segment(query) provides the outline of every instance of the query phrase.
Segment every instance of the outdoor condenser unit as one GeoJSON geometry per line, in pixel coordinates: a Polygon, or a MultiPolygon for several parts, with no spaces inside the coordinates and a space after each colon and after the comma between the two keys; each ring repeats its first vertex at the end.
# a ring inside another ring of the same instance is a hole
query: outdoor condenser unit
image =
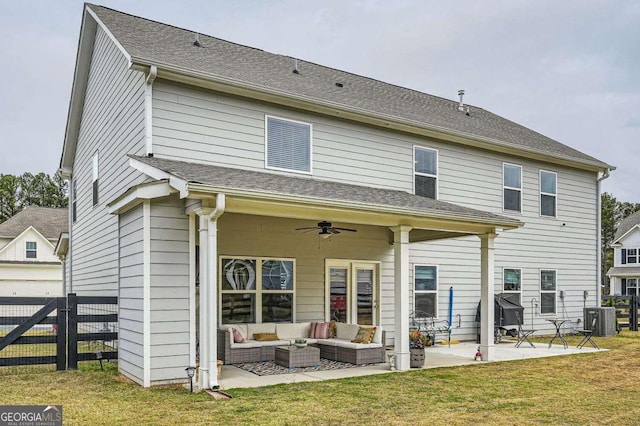
{"type": "Polygon", "coordinates": [[[614,307],[593,307],[589,308],[584,308],[584,323],[583,325],[585,329],[591,329],[594,316],[597,318],[593,332],[593,336],[598,336],[605,337],[614,335],[616,331],[616,312],[614,307]]]}

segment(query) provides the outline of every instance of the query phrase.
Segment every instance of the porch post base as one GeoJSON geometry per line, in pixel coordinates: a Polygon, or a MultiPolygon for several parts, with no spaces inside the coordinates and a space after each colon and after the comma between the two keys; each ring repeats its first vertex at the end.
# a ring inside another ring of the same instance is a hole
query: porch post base
{"type": "Polygon", "coordinates": [[[410,356],[409,352],[399,352],[401,353],[396,353],[395,358],[395,366],[396,370],[401,371],[406,371],[410,369],[410,356]]]}
{"type": "Polygon", "coordinates": [[[492,345],[480,345],[480,351],[482,355],[481,358],[482,361],[494,361],[495,359],[495,347],[492,345]]]}

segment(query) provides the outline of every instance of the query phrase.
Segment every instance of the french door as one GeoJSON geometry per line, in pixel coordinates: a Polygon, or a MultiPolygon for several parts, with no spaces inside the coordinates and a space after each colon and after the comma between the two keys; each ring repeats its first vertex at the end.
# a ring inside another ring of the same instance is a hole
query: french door
{"type": "Polygon", "coordinates": [[[372,325],[379,322],[379,286],[378,282],[379,268],[379,263],[374,262],[343,260],[331,260],[327,259],[325,275],[326,279],[326,317],[330,320],[348,323],[355,323],[363,325],[372,325]]]}

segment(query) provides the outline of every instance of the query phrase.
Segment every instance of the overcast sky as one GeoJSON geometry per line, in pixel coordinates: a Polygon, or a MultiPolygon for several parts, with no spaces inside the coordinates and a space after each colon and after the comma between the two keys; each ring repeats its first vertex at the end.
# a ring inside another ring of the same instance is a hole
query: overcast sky
{"type": "MultiPolygon", "coordinates": [[[[101,4],[114,9],[284,55],[288,55],[451,99],[457,99],[457,89],[466,89],[465,101],[499,114],[617,167],[611,178],[605,181],[602,188],[624,201],[640,202],[640,1],[530,0],[382,1],[225,1],[203,0],[196,1],[104,0],[101,4]]],[[[0,4],[0,165],[0,173],[56,172],[61,155],[83,5],[77,0],[32,0],[27,2],[2,0],[0,4]]]]}

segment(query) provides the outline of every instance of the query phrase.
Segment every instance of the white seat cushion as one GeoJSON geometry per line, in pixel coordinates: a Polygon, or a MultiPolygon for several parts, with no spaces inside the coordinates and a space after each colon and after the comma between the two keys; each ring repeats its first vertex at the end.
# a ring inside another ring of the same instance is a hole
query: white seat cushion
{"type": "Polygon", "coordinates": [[[279,339],[292,339],[305,337],[304,334],[303,325],[298,323],[276,323],[276,333],[279,339]]]}

